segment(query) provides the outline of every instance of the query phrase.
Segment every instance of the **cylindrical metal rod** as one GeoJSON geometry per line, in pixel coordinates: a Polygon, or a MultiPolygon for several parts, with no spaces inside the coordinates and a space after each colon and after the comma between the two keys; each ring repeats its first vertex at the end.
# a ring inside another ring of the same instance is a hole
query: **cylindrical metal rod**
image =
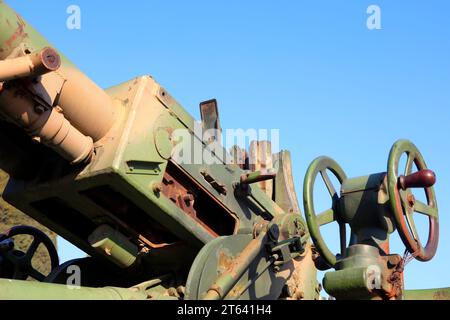
{"type": "MultiPolygon", "coordinates": [[[[63,55],[59,53],[61,60],[61,66],[58,71],[58,74],[64,81],[56,100],[51,103],[55,106],[58,105],[61,109],[66,119],[83,134],[90,137],[96,142],[105,136],[113,125],[115,118],[115,108],[111,100],[107,94],[89,78],[79,70],[63,55]]],[[[52,46],[44,37],[25,21],[12,9],[4,2],[0,0],[0,60],[4,60],[11,56],[17,49],[23,48],[33,51],[52,46]]],[[[44,89],[49,89],[55,84],[43,81],[44,89]]]]}
{"type": "Polygon", "coordinates": [[[0,279],[0,300],[145,300],[149,297],[144,292],[130,289],[110,287],[100,288],[76,287],[72,287],[65,285],[25,281],[0,279]]]}
{"type": "Polygon", "coordinates": [[[260,269],[254,276],[254,278],[250,279],[247,283],[241,290],[238,296],[236,297],[237,299],[243,295],[261,276],[264,272],[272,266],[272,264],[280,257],[276,254],[272,256],[271,256],[265,266],[260,269]]]}
{"type": "Polygon", "coordinates": [[[225,298],[226,296],[233,288],[251,264],[264,248],[265,240],[267,236],[266,232],[262,232],[257,238],[253,239],[235,260],[231,268],[222,273],[206,293],[204,300],[219,300],[225,298]]]}
{"type": "Polygon", "coordinates": [[[71,67],[67,67],[63,65],[59,71],[66,80],[55,104],[61,107],[66,118],[81,132],[86,135],[92,137],[95,142],[99,140],[105,136],[113,125],[114,115],[112,101],[108,95],[90,79],[78,69],[71,67]]]}
{"type": "Polygon", "coordinates": [[[34,53],[19,57],[0,61],[0,82],[2,82],[22,78],[39,76],[57,70],[61,65],[61,60],[59,55],[54,49],[47,47],[34,53]]]}
{"type": "Polygon", "coordinates": [[[240,179],[240,183],[243,185],[253,184],[254,183],[261,182],[274,179],[275,178],[277,173],[275,169],[264,169],[259,171],[243,174],[240,179]]]}

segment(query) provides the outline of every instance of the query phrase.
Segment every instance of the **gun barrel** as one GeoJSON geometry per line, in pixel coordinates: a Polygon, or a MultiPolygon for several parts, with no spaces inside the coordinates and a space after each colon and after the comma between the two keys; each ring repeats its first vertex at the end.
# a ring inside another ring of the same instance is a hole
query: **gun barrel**
{"type": "MultiPolygon", "coordinates": [[[[106,93],[59,52],[51,47],[48,41],[6,4],[0,1],[0,117],[19,126],[32,136],[37,137],[43,142],[51,147],[70,162],[77,163],[89,160],[93,152],[93,144],[104,138],[113,125],[116,117],[116,111],[111,99],[106,93]]],[[[0,145],[0,155],[4,151],[0,145]]]]}

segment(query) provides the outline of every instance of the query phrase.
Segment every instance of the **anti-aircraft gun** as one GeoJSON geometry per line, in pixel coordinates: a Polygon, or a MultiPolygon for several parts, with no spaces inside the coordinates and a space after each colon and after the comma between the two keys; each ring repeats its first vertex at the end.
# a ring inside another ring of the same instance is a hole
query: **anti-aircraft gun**
{"type": "MultiPolygon", "coordinates": [[[[295,192],[289,151],[272,155],[270,143],[263,141],[252,143],[249,153],[236,147],[229,153],[220,144],[221,130],[217,102],[212,100],[201,103],[201,132],[208,131],[208,135],[199,134],[197,123],[169,93],[150,76],[142,76],[106,90],[100,88],[51,45],[4,2],[0,2],[0,167],[12,177],[2,197],[7,201],[87,253],[88,257],[60,263],[57,252],[49,239],[38,229],[19,225],[0,237],[0,299],[320,299],[321,284],[317,281],[317,269],[337,269],[325,275],[324,286],[327,292],[337,298],[354,298],[399,299],[413,297],[418,293],[403,291],[403,258],[389,252],[389,235],[398,229],[409,252],[418,260],[427,261],[435,255],[438,241],[438,210],[433,188],[436,176],[426,166],[420,153],[411,142],[398,141],[392,149],[387,172],[349,180],[333,160],[323,157],[313,162],[305,178],[304,197],[306,220],[302,217],[295,192]],[[313,201],[314,180],[320,172],[332,197],[332,208],[319,215],[315,215],[313,201]],[[335,221],[340,225],[341,254],[332,253],[321,238],[319,226],[335,221]],[[422,246],[414,228],[413,211],[429,215],[430,235],[426,247],[422,246]],[[52,271],[43,275],[33,267],[32,257],[40,244],[47,248],[52,271]],[[22,234],[31,235],[35,239],[25,253],[15,249],[14,237],[22,234]],[[415,200],[410,188],[425,188],[428,199],[427,205],[415,200]],[[404,176],[398,172],[398,159],[405,151],[410,156],[404,176]],[[340,196],[331,183],[326,170],[335,174],[342,184],[340,196]],[[351,241],[347,243],[344,224],[351,226],[351,241]],[[73,272],[79,272],[78,284],[73,282],[73,272]],[[79,290],[69,290],[74,285],[79,286],[79,290]],[[412,173],[413,162],[418,172],[412,173]],[[38,281],[25,281],[30,277],[38,281]]],[[[447,289],[429,293],[449,294],[447,289]]]]}

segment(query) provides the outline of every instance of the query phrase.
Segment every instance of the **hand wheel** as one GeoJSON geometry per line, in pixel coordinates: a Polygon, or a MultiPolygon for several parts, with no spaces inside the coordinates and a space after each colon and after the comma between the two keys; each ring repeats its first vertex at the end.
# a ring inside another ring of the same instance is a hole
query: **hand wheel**
{"type": "Polygon", "coordinates": [[[320,157],[312,162],[306,173],[304,184],[304,206],[305,214],[310,234],[314,244],[323,259],[329,267],[334,267],[337,261],[336,255],[332,253],[324,241],[320,232],[320,227],[327,224],[337,221],[339,225],[340,239],[340,248],[342,257],[345,253],[346,247],[346,229],[345,222],[339,220],[339,201],[340,197],[333,185],[328,175],[327,170],[331,171],[341,184],[347,179],[343,170],[333,159],[326,157],[320,157]],[[313,195],[314,187],[316,176],[320,173],[330,195],[332,202],[331,208],[317,215],[314,208],[313,195]]]}
{"type": "Polygon", "coordinates": [[[437,250],[439,235],[438,209],[434,190],[433,186],[436,180],[434,173],[428,169],[422,156],[418,149],[412,142],[405,140],[399,140],[393,146],[390,152],[388,163],[388,171],[387,175],[390,201],[390,205],[394,216],[395,223],[401,238],[408,251],[419,261],[428,261],[433,258],[437,250]],[[415,212],[429,217],[429,233],[427,243],[425,247],[422,246],[413,218],[415,212]],[[424,188],[427,200],[426,204],[416,199],[410,189],[413,188],[424,188]],[[399,162],[403,154],[407,154],[406,168],[403,175],[399,175],[399,162]],[[413,164],[417,166],[418,172],[412,174],[413,164]]]}
{"type": "Polygon", "coordinates": [[[13,279],[26,280],[30,276],[38,281],[42,281],[47,277],[32,267],[32,260],[41,242],[46,248],[50,257],[51,267],[52,270],[59,266],[59,260],[57,251],[50,238],[44,233],[38,229],[28,226],[18,226],[10,229],[6,234],[0,235],[0,241],[4,241],[19,235],[29,235],[33,237],[33,241],[25,253],[17,250],[9,250],[0,253],[14,266],[14,272],[13,279]]]}

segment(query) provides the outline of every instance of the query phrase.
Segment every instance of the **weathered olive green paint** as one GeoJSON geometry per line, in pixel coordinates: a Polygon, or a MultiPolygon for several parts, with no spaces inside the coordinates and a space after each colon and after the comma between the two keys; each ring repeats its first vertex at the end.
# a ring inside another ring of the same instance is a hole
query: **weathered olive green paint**
{"type": "Polygon", "coordinates": [[[393,294],[388,295],[396,290],[391,280],[392,274],[396,271],[395,267],[395,263],[401,260],[400,256],[381,256],[379,251],[375,246],[358,244],[350,246],[347,250],[346,257],[338,262],[335,267],[337,271],[326,272],[323,282],[324,288],[331,296],[340,299],[371,299],[392,298],[401,299],[393,294]],[[383,290],[389,293],[385,297],[378,294],[383,290]]]}
{"type": "Polygon", "coordinates": [[[450,300],[450,288],[441,288],[437,289],[433,289],[411,290],[405,290],[404,295],[404,300],[450,300]]]}
{"type": "Polygon", "coordinates": [[[127,268],[131,266],[136,260],[138,253],[138,247],[132,243],[124,236],[121,233],[107,225],[102,225],[89,236],[88,240],[92,247],[103,254],[120,267],[127,268]]]}
{"type": "Polygon", "coordinates": [[[424,188],[427,199],[427,203],[422,203],[415,199],[412,206],[409,200],[409,196],[412,195],[411,190],[399,190],[398,185],[398,179],[402,173],[399,164],[402,155],[406,153],[407,157],[406,167],[404,172],[406,176],[412,173],[414,163],[418,170],[426,170],[427,166],[422,155],[416,146],[411,142],[407,140],[400,140],[395,143],[391,149],[388,162],[388,171],[387,176],[390,201],[393,217],[402,240],[410,253],[414,255],[417,260],[422,261],[428,261],[432,259],[436,253],[439,236],[439,224],[438,207],[435,192],[433,187],[424,188]],[[416,212],[428,216],[429,222],[429,233],[427,241],[425,245],[421,245],[421,240],[416,229],[413,216],[416,212]]]}
{"type": "MultiPolygon", "coordinates": [[[[261,238],[257,240],[253,239],[251,235],[243,235],[239,234],[228,237],[217,238],[209,243],[202,249],[192,265],[187,282],[186,289],[186,299],[190,300],[207,299],[237,299],[247,300],[264,299],[277,299],[279,296],[286,281],[285,277],[291,273],[294,267],[292,263],[287,264],[281,268],[277,276],[275,276],[272,270],[267,270],[267,257],[261,249],[261,238]],[[246,259],[241,260],[236,272],[230,273],[231,269],[234,265],[234,260],[239,256],[252,240],[254,240],[253,246],[247,252],[246,259]],[[253,278],[258,274],[258,279],[253,278]],[[212,288],[216,290],[209,290],[212,288]]],[[[314,292],[314,287],[310,289],[314,292]]]]}
{"type": "Polygon", "coordinates": [[[366,176],[348,179],[343,182],[341,189],[340,210],[342,219],[350,225],[359,243],[373,244],[380,247],[387,243],[389,239],[389,235],[395,231],[395,226],[391,216],[389,197],[387,189],[386,173],[378,173],[366,176]]]}
{"type": "Polygon", "coordinates": [[[114,287],[96,288],[81,287],[77,288],[64,285],[14,280],[0,279],[0,300],[145,300],[149,298],[145,292],[130,289],[118,288],[114,287]]]}
{"type": "Polygon", "coordinates": [[[333,159],[326,157],[320,157],[313,161],[307,171],[304,182],[303,195],[305,210],[305,214],[310,234],[316,247],[319,251],[326,262],[330,266],[334,266],[337,260],[335,255],[327,246],[324,241],[319,229],[321,225],[327,224],[337,220],[339,213],[339,195],[332,185],[327,173],[327,170],[331,171],[337,178],[341,184],[347,179],[346,175],[343,170],[333,159]],[[313,192],[317,176],[320,172],[329,192],[331,199],[331,208],[323,213],[316,215],[314,207],[313,192]]]}
{"type": "MultiPolygon", "coordinates": [[[[407,234],[401,236],[411,253],[419,253],[418,260],[431,260],[437,246],[438,216],[434,190],[427,185],[428,205],[415,203],[405,189],[397,193],[398,157],[406,151],[420,169],[427,168],[418,150],[410,142],[400,141],[392,149],[387,172],[349,180],[335,161],[326,157],[317,158],[308,169],[304,186],[305,222],[301,216],[293,181],[290,154],[284,151],[275,156],[271,154],[270,141],[251,142],[250,158],[257,159],[256,164],[227,164],[225,148],[197,133],[195,119],[159,84],[151,76],[141,76],[106,90],[100,88],[61,55],[62,64],[29,81],[37,73],[24,71],[23,65],[3,73],[5,82],[0,84],[0,125],[0,153],[6,152],[0,163],[12,176],[3,195],[5,200],[90,254],[89,259],[68,262],[55,268],[48,278],[54,284],[0,280],[0,299],[317,299],[320,291],[316,277],[315,261],[322,259],[337,271],[327,273],[324,280],[326,291],[339,298],[400,298],[403,287],[401,257],[389,254],[389,234],[393,232],[392,211],[398,228],[405,234],[405,225],[401,209],[409,203],[408,220],[414,209],[431,217],[430,237],[426,248],[415,248],[407,234]],[[7,96],[9,81],[19,73],[18,88],[26,89],[29,100],[24,107],[24,115],[34,115],[44,111],[57,116],[76,137],[67,146],[57,139],[50,145],[46,135],[28,136],[30,126],[16,121],[16,114],[5,107],[17,104],[18,95],[7,96]],[[101,262],[111,268],[111,275],[95,283],[98,288],[83,287],[75,290],[58,284],[67,268],[83,261],[83,274],[95,275],[101,262]],[[327,187],[332,201],[331,208],[318,215],[314,212],[313,190],[316,177],[320,173],[327,187]],[[338,222],[340,234],[340,256],[331,252],[323,241],[319,227],[334,221],[338,222]],[[179,152],[183,142],[201,153],[199,162],[195,154],[186,162],[185,150],[179,152]],[[340,195],[329,180],[327,169],[335,175],[342,186],[340,195]],[[373,266],[380,272],[380,288],[372,288],[373,266]],[[346,224],[352,228],[350,244],[347,249],[346,224]],[[35,85],[41,86],[39,93],[28,89],[35,85]],[[124,288],[110,286],[118,280],[124,288]],[[308,242],[311,234],[315,250],[308,242]],[[119,269],[121,280],[113,275],[119,269]],[[204,157],[214,161],[206,163],[204,157]]],[[[29,54],[51,46],[43,37],[10,8],[0,0],[0,59],[24,57],[4,64],[27,61],[29,54]]],[[[221,129],[216,100],[201,104],[203,127],[221,129]]]]}

